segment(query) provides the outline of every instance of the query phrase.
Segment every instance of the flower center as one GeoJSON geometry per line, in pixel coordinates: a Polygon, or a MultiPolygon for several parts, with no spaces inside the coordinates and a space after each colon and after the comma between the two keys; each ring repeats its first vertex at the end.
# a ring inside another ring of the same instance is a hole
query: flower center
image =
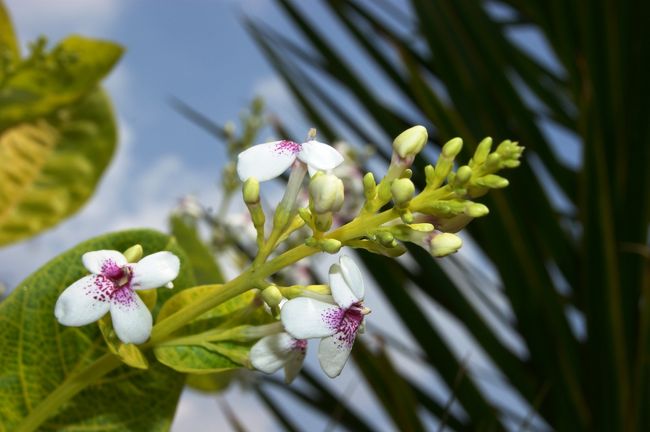
{"type": "Polygon", "coordinates": [[[339,309],[333,313],[328,313],[323,317],[325,321],[331,328],[336,330],[334,336],[340,349],[350,348],[354,342],[359,327],[368,311],[360,302],[352,304],[348,309],[339,309]]]}
{"type": "Polygon", "coordinates": [[[298,143],[291,141],[287,140],[283,140],[276,144],[274,148],[274,152],[281,154],[290,154],[294,155],[300,152],[302,145],[298,143]]]}
{"type": "Polygon", "coordinates": [[[110,295],[112,295],[119,290],[126,287],[130,288],[130,284],[133,274],[130,266],[126,265],[121,267],[111,260],[107,260],[102,266],[101,270],[101,274],[112,282],[113,286],[113,290],[110,295]]]}
{"type": "Polygon", "coordinates": [[[307,340],[301,339],[297,339],[293,342],[292,349],[294,351],[305,352],[307,347],[307,340]]]}

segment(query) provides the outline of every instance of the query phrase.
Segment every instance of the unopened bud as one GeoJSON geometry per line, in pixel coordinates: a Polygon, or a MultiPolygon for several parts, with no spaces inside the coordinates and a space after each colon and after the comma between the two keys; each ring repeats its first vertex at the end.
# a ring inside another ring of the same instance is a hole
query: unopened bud
{"type": "Polygon", "coordinates": [[[472,175],[472,170],[469,166],[465,165],[459,168],[456,172],[455,182],[455,186],[460,187],[464,186],[470,179],[472,175]]]}
{"type": "Polygon", "coordinates": [[[143,253],[143,249],[141,245],[137,244],[127,249],[123,254],[127,261],[127,262],[132,263],[138,262],[142,257],[143,253]]]}
{"type": "Polygon", "coordinates": [[[485,137],[479,144],[476,149],[475,153],[473,157],[473,162],[478,165],[483,164],[486,160],[490,152],[493,142],[491,137],[485,137]]]}
{"type": "Polygon", "coordinates": [[[242,190],[244,202],[249,205],[253,204],[257,204],[260,200],[260,189],[258,180],[254,177],[250,177],[244,182],[242,190]]]}
{"type": "Polygon", "coordinates": [[[486,215],[490,212],[489,211],[488,207],[482,204],[478,203],[472,203],[467,206],[465,210],[465,214],[470,217],[475,218],[481,217],[486,215]]]}
{"type": "Polygon", "coordinates": [[[435,170],[433,166],[431,165],[426,165],[424,171],[427,185],[434,183],[435,179],[435,170]]]}
{"type": "Polygon", "coordinates": [[[509,184],[508,180],[500,176],[493,174],[489,174],[477,179],[476,180],[476,184],[480,186],[487,187],[493,189],[499,189],[507,187],[509,184]]]}
{"type": "Polygon", "coordinates": [[[443,257],[451,254],[457,252],[461,248],[462,244],[462,239],[458,236],[454,234],[450,233],[440,233],[433,237],[430,243],[430,250],[431,254],[435,257],[443,257]]]}
{"type": "Polygon", "coordinates": [[[283,299],[284,298],[278,287],[274,285],[270,285],[261,292],[262,298],[266,304],[270,307],[274,307],[278,306],[283,299]]]}
{"type": "Polygon", "coordinates": [[[445,143],[442,149],[442,153],[445,157],[450,158],[455,158],[460,152],[463,146],[463,142],[461,138],[454,138],[445,143]]]}
{"type": "Polygon", "coordinates": [[[417,125],[406,130],[396,137],[393,142],[393,149],[401,158],[414,157],[423,149],[428,139],[428,135],[427,130],[423,126],[417,125]]]}
{"type": "Polygon", "coordinates": [[[395,239],[393,234],[387,231],[381,231],[377,233],[376,234],[376,238],[378,242],[382,245],[386,247],[393,247],[397,245],[397,243],[395,239]]]}
{"type": "Polygon", "coordinates": [[[338,253],[342,247],[342,243],[338,240],[329,238],[331,239],[325,239],[320,243],[321,249],[325,252],[332,254],[338,253]]]}
{"type": "Polygon", "coordinates": [[[320,214],[339,211],[342,206],[344,199],[344,188],[343,183],[339,178],[332,174],[321,174],[313,177],[309,186],[309,190],[314,212],[320,214]]]}
{"type": "Polygon", "coordinates": [[[363,179],[364,193],[366,200],[371,200],[376,197],[377,189],[376,183],[373,175],[370,171],[364,175],[363,179]]]}
{"type": "Polygon", "coordinates": [[[407,204],[413,197],[415,191],[415,187],[413,183],[410,179],[404,178],[393,180],[391,187],[391,194],[394,202],[396,206],[401,207],[407,204]]]}

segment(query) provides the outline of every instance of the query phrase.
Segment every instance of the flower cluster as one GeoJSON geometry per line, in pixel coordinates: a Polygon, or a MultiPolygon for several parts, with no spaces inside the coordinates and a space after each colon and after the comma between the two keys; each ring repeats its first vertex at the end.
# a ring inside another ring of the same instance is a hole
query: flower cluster
{"type": "Polygon", "coordinates": [[[361,272],[352,259],[344,255],[340,258],[339,263],[331,266],[329,273],[330,296],[323,296],[319,299],[304,297],[299,297],[286,301],[281,309],[281,320],[286,333],[275,334],[264,337],[251,349],[250,358],[252,365],[257,369],[267,373],[275,372],[284,366],[286,381],[291,382],[301,367],[306,351],[306,339],[321,338],[318,355],[321,367],[326,374],[332,378],[340,374],[347,361],[358,332],[362,331],[365,316],[371,311],[363,305],[364,285],[361,272]]]}

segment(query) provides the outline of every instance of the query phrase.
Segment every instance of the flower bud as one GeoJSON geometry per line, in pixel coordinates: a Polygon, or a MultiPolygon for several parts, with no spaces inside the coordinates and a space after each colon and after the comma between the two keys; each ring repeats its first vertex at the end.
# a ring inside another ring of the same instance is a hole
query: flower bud
{"type": "Polygon", "coordinates": [[[270,285],[261,292],[262,298],[266,304],[270,307],[274,307],[278,306],[283,299],[284,298],[278,287],[274,285],[270,285]]]}
{"type": "Polygon", "coordinates": [[[428,139],[428,135],[427,130],[423,126],[417,125],[406,130],[396,137],[393,142],[393,149],[401,158],[414,157],[422,150],[428,139]]]}
{"type": "Polygon", "coordinates": [[[132,263],[138,262],[142,257],[143,253],[143,249],[141,245],[137,244],[127,249],[123,254],[124,256],[127,260],[127,262],[132,263]]]}
{"type": "Polygon", "coordinates": [[[442,153],[445,157],[450,158],[455,158],[460,152],[463,146],[463,142],[461,138],[454,138],[445,143],[442,149],[442,153]]]}
{"type": "Polygon", "coordinates": [[[470,217],[475,218],[481,217],[486,215],[490,212],[489,211],[488,207],[482,204],[478,203],[472,203],[467,206],[465,210],[465,214],[470,217]]]}
{"type": "Polygon", "coordinates": [[[260,192],[259,184],[258,180],[254,177],[250,177],[243,183],[243,198],[245,203],[250,205],[251,204],[257,204],[260,199],[259,190],[260,192]]]}
{"type": "Polygon", "coordinates": [[[370,201],[376,197],[377,192],[377,188],[375,180],[373,175],[370,171],[364,175],[363,179],[364,193],[366,200],[370,201]]]}
{"type": "Polygon", "coordinates": [[[331,239],[325,239],[321,241],[320,245],[322,250],[327,253],[334,254],[339,252],[342,246],[342,244],[339,240],[330,238],[331,239]]]}
{"type": "Polygon", "coordinates": [[[431,239],[430,246],[430,250],[431,254],[435,257],[443,257],[451,254],[457,252],[461,248],[462,244],[462,239],[458,236],[454,234],[450,233],[441,233],[436,235],[431,239]]]}
{"type": "Polygon", "coordinates": [[[393,180],[391,187],[391,194],[394,202],[397,207],[401,207],[408,204],[408,203],[413,197],[415,191],[415,187],[413,183],[410,179],[404,178],[393,180]]]}
{"type": "Polygon", "coordinates": [[[344,188],[343,183],[337,176],[330,174],[321,174],[313,177],[309,186],[310,197],[312,201],[313,208],[315,213],[320,214],[339,211],[344,201],[344,188]]]}
{"type": "Polygon", "coordinates": [[[493,143],[492,138],[486,136],[479,144],[476,149],[475,153],[473,157],[473,162],[478,165],[483,164],[486,160],[490,152],[493,143]]]}
{"type": "Polygon", "coordinates": [[[489,174],[475,180],[477,185],[493,189],[499,189],[507,187],[509,184],[508,180],[500,176],[493,174],[489,174]]]}
{"type": "Polygon", "coordinates": [[[470,179],[472,175],[472,170],[469,166],[465,165],[459,168],[456,173],[455,182],[454,182],[457,187],[461,187],[465,185],[470,179]]]}

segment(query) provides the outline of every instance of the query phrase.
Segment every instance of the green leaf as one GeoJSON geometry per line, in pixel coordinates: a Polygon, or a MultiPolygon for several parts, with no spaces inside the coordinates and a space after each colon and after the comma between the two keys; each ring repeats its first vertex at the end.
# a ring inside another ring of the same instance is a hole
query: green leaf
{"type": "MultiPolygon", "coordinates": [[[[198,374],[203,373],[221,372],[230,369],[248,366],[248,353],[253,343],[249,341],[220,340],[216,341],[206,337],[190,341],[182,337],[186,335],[193,335],[210,331],[230,329],[244,324],[251,325],[261,325],[276,321],[265,310],[257,292],[249,291],[226,302],[216,307],[192,322],[177,333],[171,339],[156,346],[154,350],[157,359],[162,363],[181,372],[198,374]]],[[[182,292],[172,298],[163,308],[158,317],[158,321],[176,312],[184,306],[214,293],[220,286],[207,285],[193,288],[182,292]]]]}
{"type": "MultiPolygon", "coordinates": [[[[98,326],[94,324],[81,327],[65,327],[58,324],[53,313],[55,302],[61,292],[72,283],[88,273],[81,263],[81,255],[88,251],[105,249],[124,250],[136,243],[142,244],[146,255],[162,250],[170,250],[181,258],[181,269],[173,291],[178,291],[194,284],[185,254],[170,237],[151,230],[130,230],[106,235],[84,242],[49,262],[23,282],[0,306],[0,404],[1,432],[15,430],[20,422],[70,375],[84,368],[108,352],[98,326]]],[[[106,375],[98,382],[88,387],[62,407],[61,411],[44,423],[39,430],[168,430],[184,380],[183,376],[153,360],[148,370],[138,370],[123,366],[106,375]]],[[[172,290],[160,289],[155,312],[172,294],[172,290]]]]}
{"type": "Polygon", "coordinates": [[[10,62],[12,62],[19,58],[20,53],[18,41],[15,34],[10,16],[5,6],[3,1],[0,0],[0,56],[7,55],[10,62]]]}
{"type": "Polygon", "coordinates": [[[51,115],[58,109],[72,104],[91,92],[114,66],[123,53],[123,49],[118,45],[110,42],[85,38],[78,36],[70,36],[57,45],[51,52],[41,57],[27,59],[15,66],[15,71],[7,76],[0,83],[0,132],[10,126],[51,115]]]}
{"type": "Polygon", "coordinates": [[[195,277],[198,284],[203,284],[224,283],[224,278],[220,269],[216,262],[215,258],[211,251],[201,239],[195,226],[192,226],[185,222],[181,216],[174,215],[170,218],[171,232],[176,238],[180,245],[186,252],[190,258],[195,277]]]}
{"type": "Polygon", "coordinates": [[[102,91],[97,90],[78,104],[60,111],[56,116],[30,123],[22,123],[3,132],[0,136],[0,245],[8,244],[33,235],[56,224],[78,210],[91,196],[114,152],[117,138],[116,128],[110,103],[102,91]]]}
{"type": "Polygon", "coordinates": [[[220,372],[207,374],[190,374],[187,378],[186,384],[194,389],[208,393],[218,393],[227,389],[233,380],[238,371],[235,370],[228,370],[220,372]]]}

